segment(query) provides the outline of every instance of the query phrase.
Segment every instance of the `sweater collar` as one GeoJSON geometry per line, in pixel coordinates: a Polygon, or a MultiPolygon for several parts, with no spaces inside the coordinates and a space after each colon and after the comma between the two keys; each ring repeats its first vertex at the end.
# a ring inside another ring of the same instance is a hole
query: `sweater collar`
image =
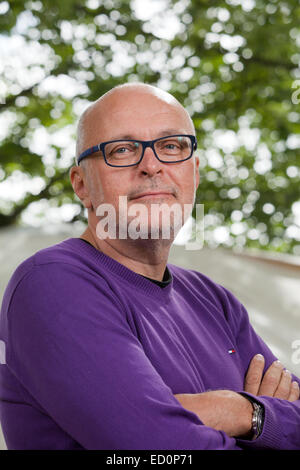
{"type": "Polygon", "coordinates": [[[141,291],[145,294],[157,296],[163,298],[167,298],[170,296],[173,286],[173,276],[169,265],[167,265],[171,277],[171,281],[166,287],[162,288],[151,280],[144,276],[133,271],[109,256],[97,249],[92,245],[87,243],[79,238],[70,238],[62,243],[71,242],[75,250],[97,264],[107,269],[114,275],[122,278],[123,281],[128,282],[130,286],[141,291]]]}

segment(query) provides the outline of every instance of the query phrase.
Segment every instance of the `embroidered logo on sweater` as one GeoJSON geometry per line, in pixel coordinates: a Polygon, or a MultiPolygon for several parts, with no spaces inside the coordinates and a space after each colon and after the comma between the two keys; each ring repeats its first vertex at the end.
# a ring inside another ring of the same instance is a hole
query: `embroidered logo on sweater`
{"type": "Polygon", "coordinates": [[[236,350],[234,349],[229,349],[228,352],[230,354],[232,354],[236,352],[236,350]]]}

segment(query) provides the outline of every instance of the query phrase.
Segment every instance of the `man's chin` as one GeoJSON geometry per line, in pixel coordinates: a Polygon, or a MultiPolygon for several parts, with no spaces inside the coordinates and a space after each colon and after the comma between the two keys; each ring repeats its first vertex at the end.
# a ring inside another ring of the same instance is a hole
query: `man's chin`
{"type": "Polygon", "coordinates": [[[168,224],[162,224],[152,223],[147,221],[147,223],[138,225],[134,224],[128,224],[128,238],[134,240],[140,239],[147,240],[166,240],[173,241],[182,226],[182,223],[180,226],[176,226],[168,224]]]}

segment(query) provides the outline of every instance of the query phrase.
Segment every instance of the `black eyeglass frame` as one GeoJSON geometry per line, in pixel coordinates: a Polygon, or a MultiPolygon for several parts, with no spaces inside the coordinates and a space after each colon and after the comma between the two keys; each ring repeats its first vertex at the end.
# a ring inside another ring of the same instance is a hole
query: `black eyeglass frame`
{"type": "Polygon", "coordinates": [[[85,158],[99,151],[101,151],[104,158],[106,164],[112,167],[128,167],[138,165],[142,161],[146,147],[150,147],[153,151],[155,156],[160,162],[165,163],[177,163],[185,161],[191,158],[194,152],[197,148],[197,138],[193,135],[177,134],[175,135],[165,136],[152,140],[148,141],[144,141],[135,139],[121,139],[103,142],[89,148],[80,154],[77,161],[77,165],[85,158]],[[136,142],[142,144],[142,153],[140,159],[135,163],[127,165],[114,165],[108,162],[105,155],[105,146],[108,144],[120,142],[136,142]],[[165,161],[159,158],[155,151],[154,144],[158,141],[170,138],[172,137],[186,137],[190,138],[191,142],[191,154],[183,160],[171,161],[165,161]]]}

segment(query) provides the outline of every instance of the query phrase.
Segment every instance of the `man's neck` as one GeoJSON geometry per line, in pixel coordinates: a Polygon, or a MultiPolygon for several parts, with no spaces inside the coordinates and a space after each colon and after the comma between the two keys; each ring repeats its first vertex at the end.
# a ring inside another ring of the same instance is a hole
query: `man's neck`
{"type": "Polygon", "coordinates": [[[145,240],[115,239],[99,239],[94,231],[89,225],[80,238],[84,239],[106,255],[114,259],[133,271],[144,276],[161,281],[164,275],[167,263],[170,248],[172,242],[169,240],[153,240],[149,239],[145,240]]]}

